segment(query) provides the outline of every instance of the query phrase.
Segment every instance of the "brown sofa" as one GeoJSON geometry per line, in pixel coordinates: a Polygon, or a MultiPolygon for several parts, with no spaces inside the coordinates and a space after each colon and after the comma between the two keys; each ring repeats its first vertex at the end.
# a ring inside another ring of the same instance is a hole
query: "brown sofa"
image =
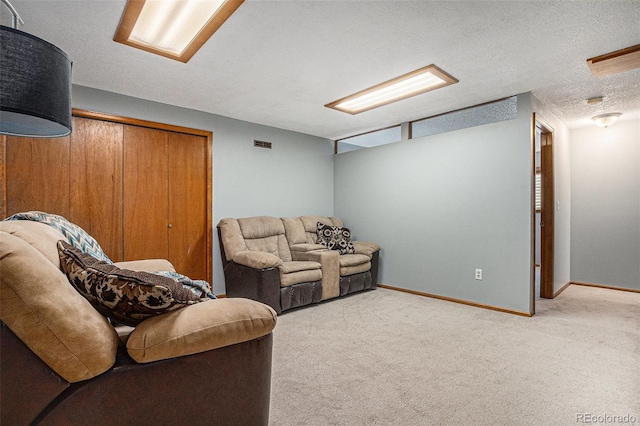
{"type": "MultiPolygon", "coordinates": [[[[144,320],[134,328],[118,330],[73,288],[60,268],[56,241],[65,239],[60,232],[44,224],[26,221],[0,222],[0,411],[0,423],[4,425],[41,424],[49,425],[90,424],[94,425],[201,424],[268,425],[271,373],[272,331],[276,322],[276,314],[269,306],[246,299],[221,299],[198,303],[144,320]]],[[[171,264],[163,260],[120,262],[119,267],[143,271],[172,270],[171,264]]]]}
{"type": "Polygon", "coordinates": [[[241,297],[253,299],[269,305],[279,314],[284,311],[364,290],[376,288],[380,245],[375,243],[354,241],[355,254],[340,254],[317,243],[317,222],[332,226],[343,227],[342,221],[336,217],[306,216],[291,218],[278,218],[266,216],[239,219],[227,218],[221,220],[217,226],[224,272],[227,297],[241,297]]]}

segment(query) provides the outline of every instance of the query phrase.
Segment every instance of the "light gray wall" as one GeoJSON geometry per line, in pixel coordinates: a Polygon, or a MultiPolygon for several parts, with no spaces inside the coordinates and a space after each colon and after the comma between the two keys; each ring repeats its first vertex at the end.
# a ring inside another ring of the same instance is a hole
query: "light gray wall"
{"type": "Polygon", "coordinates": [[[352,231],[355,239],[375,241],[382,244],[379,283],[529,313],[531,308],[532,256],[532,147],[530,94],[518,95],[518,115],[515,119],[342,154],[334,158],[335,213],[352,231]],[[474,274],[475,268],[483,268],[484,281],[475,281],[474,274]]]}
{"type": "Polygon", "coordinates": [[[213,278],[214,294],[225,293],[218,239],[215,226],[223,217],[244,217],[260,215],[269,215],[280,217],[314,214],[330,216],[333,212],[333,142],[321,138],[192,110],[74,85],[72,96],[72,107],[211,131],[213,135],[213,221],[214,228],[213,251],[213,278]],[[269,150],[252,147],[254,139],[273,142],[273,149],[269,150]]]}
{"type": "Polygon", "coordinates": [[[571,174],[572,196],[571,239],[571,281],[640,289],[640,120],[621,121],[606,129],[593,126],[571,130],[571,149],[572,167],[571,174]]]}
{"type": "Polygon", "coordinates": [[[338,141],[338,153],[341,153],[348,152],[361,149],[365,149],[366,147],[350,144],[343,142],[338,141]]]}
{"type": "Polygon", "coordinates": [[[555,205],[554,228],[554,292],[558,291],[564,286],[571,281],[571,214],[572,210],[571,193],[571,167],[572,163],[571,152],[571,136],[570,131],[565,124],[561,121],[546,107],[540,103],[538,99],[532,96],[532,109],[537,117],[553,128],[553,152],[554,174],[554,197],[559,206],[555,205]]]}

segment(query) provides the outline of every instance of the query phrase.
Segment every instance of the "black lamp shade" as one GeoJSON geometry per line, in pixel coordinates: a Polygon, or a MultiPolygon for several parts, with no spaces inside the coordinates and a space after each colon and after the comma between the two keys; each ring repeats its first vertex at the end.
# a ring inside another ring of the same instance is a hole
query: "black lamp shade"
{"type": "Polygon", "coordinates": [[[5,26],[0,26],[0,134],[33,137],[62,137],[71,133],[71,76],[72,62],[62,50],[52,44],[25,32],[5,26]]]}

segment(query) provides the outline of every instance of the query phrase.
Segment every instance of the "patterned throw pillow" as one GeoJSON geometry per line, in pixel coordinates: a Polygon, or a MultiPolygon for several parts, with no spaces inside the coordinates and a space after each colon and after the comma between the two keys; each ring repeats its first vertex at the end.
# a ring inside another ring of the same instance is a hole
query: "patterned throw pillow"
{"type": "Polygon", "coordinates": [[[355,248],[351,240],[351,234],[348,228],[326,225],[318,221],[317,226],[317,230],[318,244],[322,244],[329,249],[338,251],[341,254],[355,254],[355,248]]]}
{"type": "MultiPolygon", "coordinates": [[[[15,214],[5,219],[5,221],[16,220],[27,220],[42,223],[52,227],[62,233],[67,239],[69,244],[83,252],[89,254],[98,260],[103,261],[109,264],[114,264],[104,252],[98,242],[81,227],[69,221],[62,216],[38,211],[30,211],[15,214]]],[[[175,280],[198,296],[213,299],[217,299],[212,292],[209,283],[203,280],[193,280],[186,276],[172,271],[156,271],[152,273],[165,276],[175,280]]]]}
{"type": "Polygon", "coordinates": [[[134,326],[146,319],[155,316],[200,302],[200,298],[188,289],[184,287],[174,279],[150,273],[126,270],[97,259],[73,247],[64,241],[60,240],[57,245],[62,269],[65,273],[70,283],[103,315],[123,324],[134,326]]]}
{"type": "Polygon", "coordinates": [[[79,226],[69,221],[62,216],[38,211],[31,211],[14,214],[4,220],[28,220],[46,224],[61,232],[67,238],[69,243],[74,247],[79,249],[85,253],[88,253],[99,260],[112,263],[97,241],[83,229],[79,226]]]}

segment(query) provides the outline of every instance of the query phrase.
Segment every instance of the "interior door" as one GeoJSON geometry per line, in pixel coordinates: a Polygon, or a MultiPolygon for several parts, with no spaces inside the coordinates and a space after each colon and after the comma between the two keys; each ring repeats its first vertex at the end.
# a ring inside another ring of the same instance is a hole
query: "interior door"
{"type": "Polygon", "coordinates": [[[206,255],[207,239],[207,207],[206,203],[207,179],[207,138],[200,136],[169,132],[168,137],[169,155],[168,162],[169,184],[169,259],[174,265],[177,271],[194,279],[207,280],[207,259],[206,255]]]}
{"type": "Polygon", "coordinates": [[[160,130],[124,125],[124,260],[133,260],[157,258],[168,259],[168,234],[169,224],[167,220],[168,214],[168,168],[167,164],[168,142],[167,132],[160,130]]]}
{"type": "Polygon", "coordinates": [[[69,178],[70,182],[70,205],[69,220],[80,226],[98,241],[105,253],[115,262],[122,261],[124,257],[122,231],[123,209],[123,186],[122,171],[123,149],[123,125],[118,123],[74,117],[71,137],[69,178]]]}
{"type": "Polygon", "coordinates": [[[554,298],[554,216],[555,210],[554,187],[553,158],[553,140],[552,133],[547,129],[543,128],[541,136],[541,169],[542,191],[541,216],[541,259],[540,282],[540,297],[545,298],[554,298]]]}

